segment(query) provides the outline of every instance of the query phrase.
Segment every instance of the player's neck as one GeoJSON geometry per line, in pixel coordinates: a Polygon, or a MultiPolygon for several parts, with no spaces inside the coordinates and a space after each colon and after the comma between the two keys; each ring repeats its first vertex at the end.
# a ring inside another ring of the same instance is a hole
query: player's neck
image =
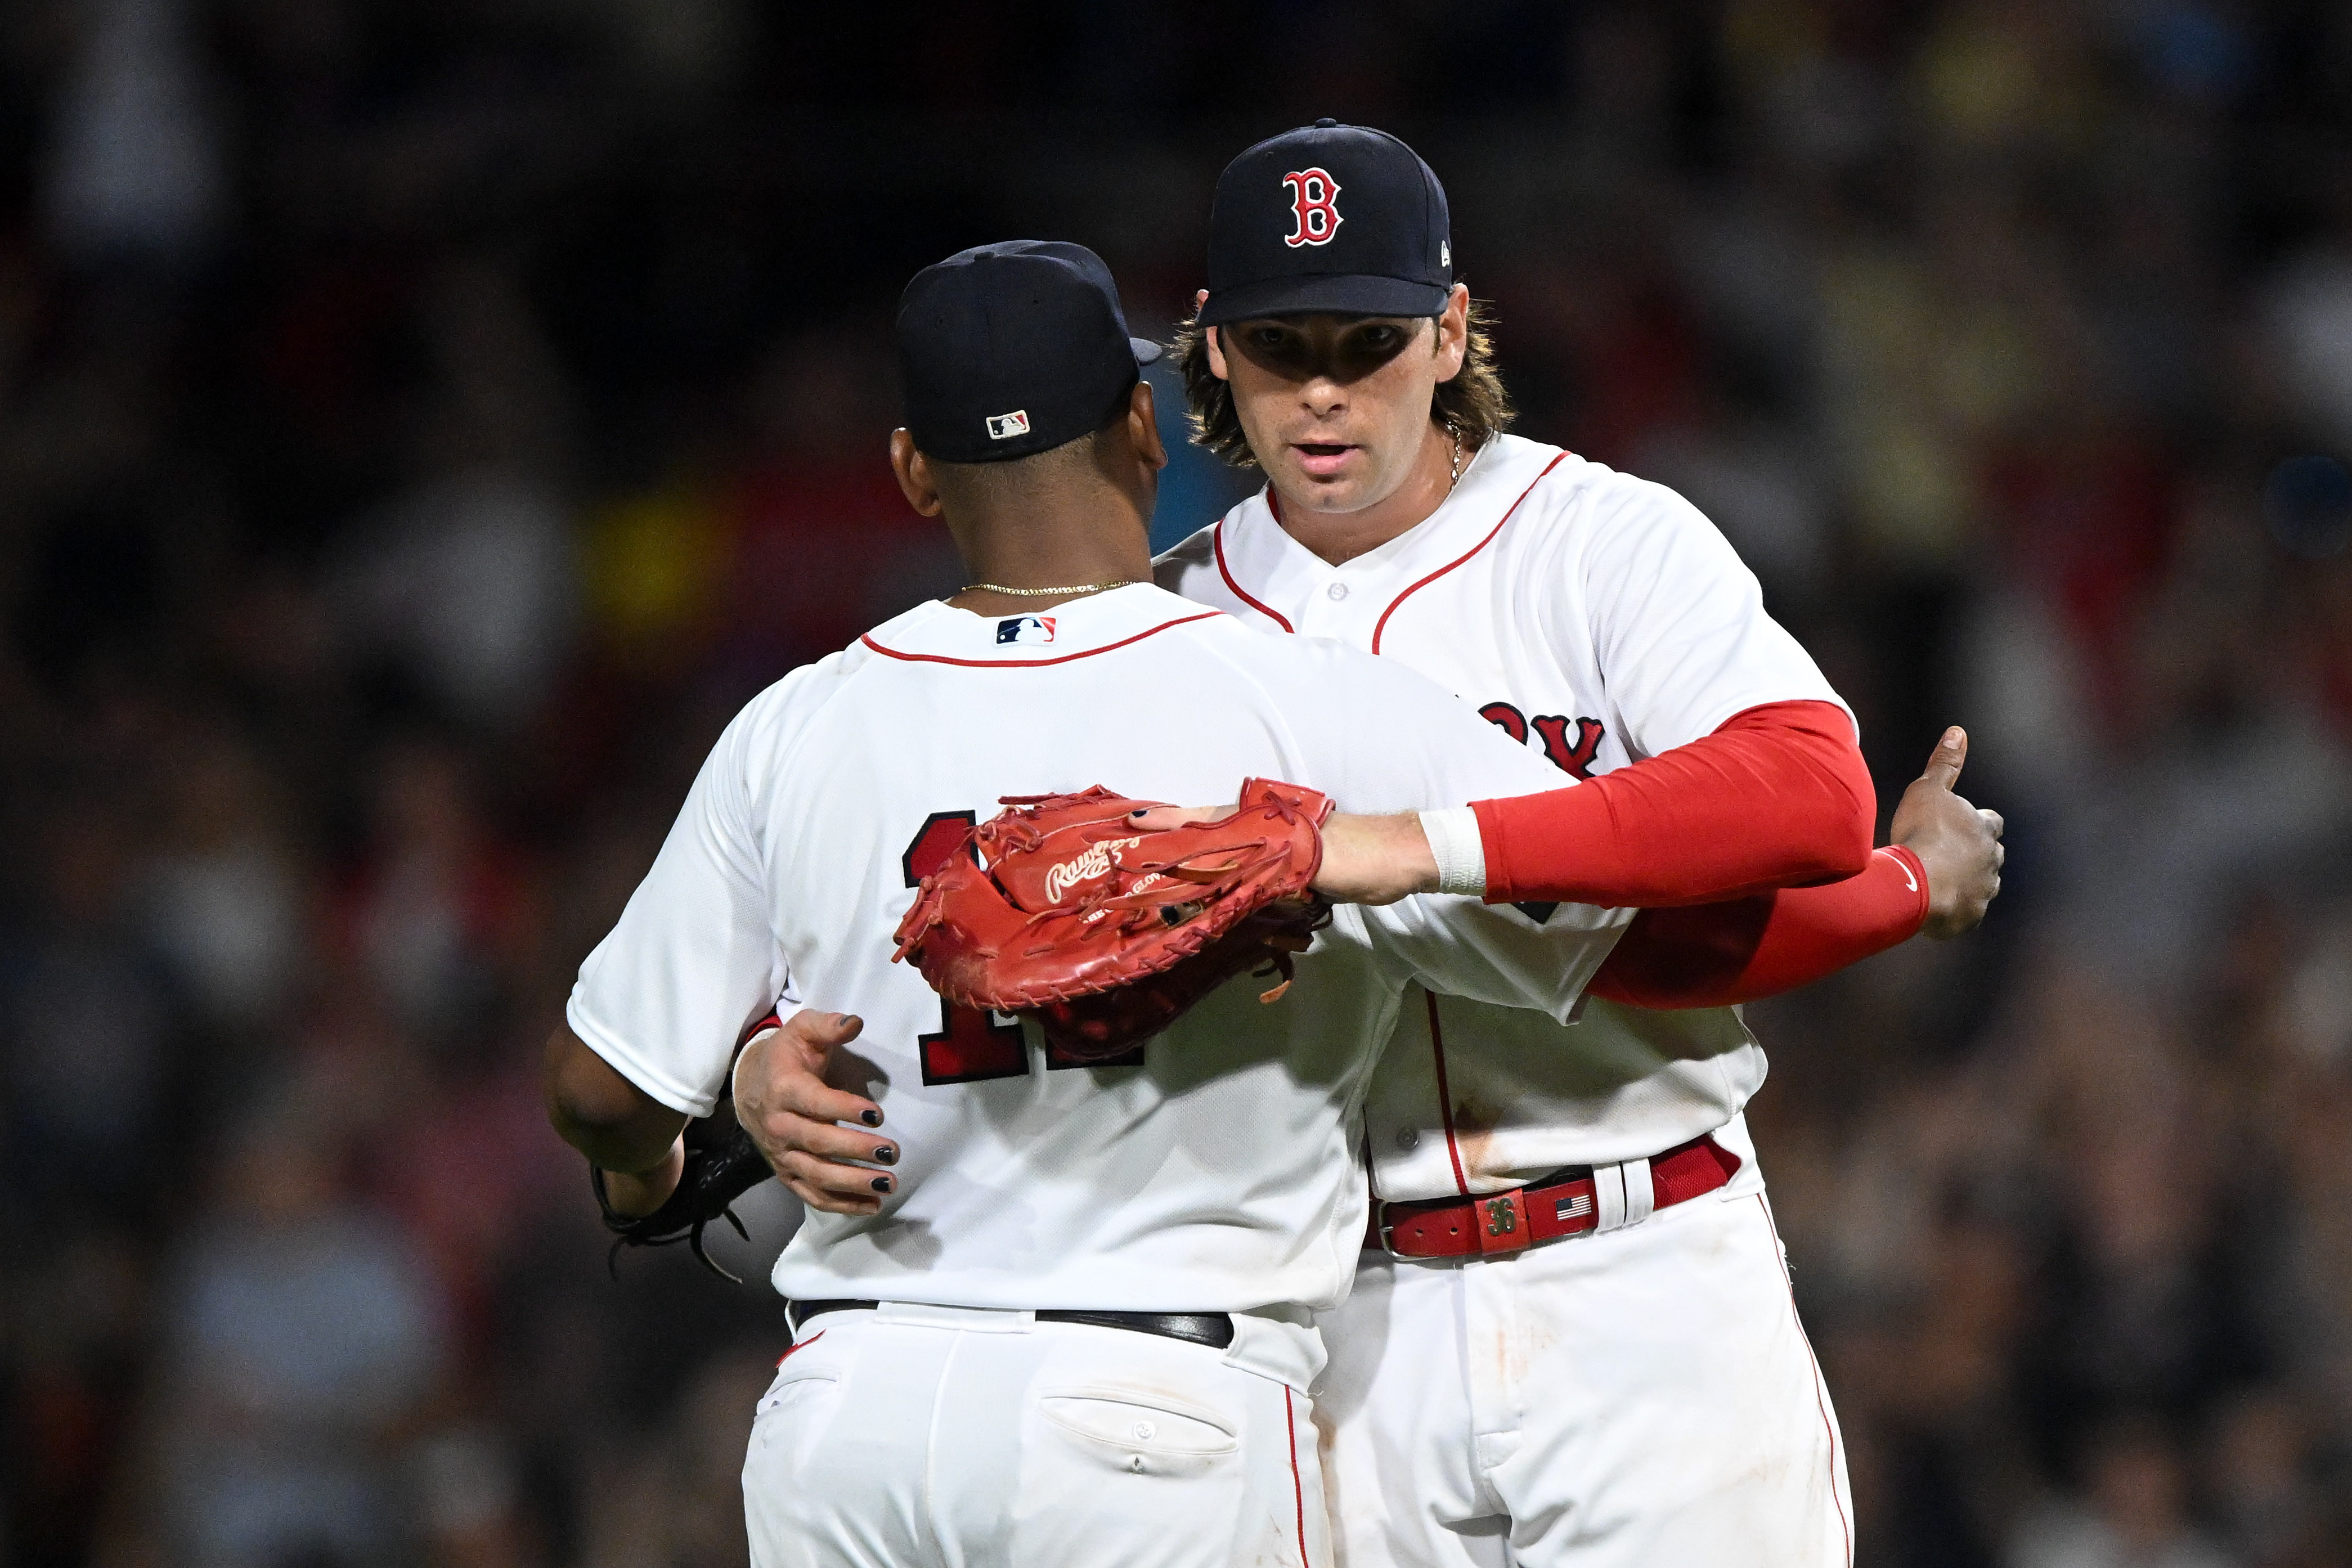
{"type": "Polygon", "coordinates": [[[949,519],[971,583],[994,586],[968,588],[944,601],[950,606],[983,615],[1004,615],[1037,611],[1112,586],[1153,579],[1147,522],[1115,491],[1076,497],[1043,498],[1012,516],[984,517],[971,522],[949,519]],[[1080,591],[1054,595],[1006,594],[992,588],[1024,589],[1070,588],[1080,591]]]}
{"type": "MultiPolygon", "coordinates": [[[[1424,521],[1443,505],[1455,484],[1456,444],[1447,433],[1432,423],[1403,483],[1393,493],[1370,506],[1350,512],[1323,512],[1285,491],[1278,492],[1278,518],[1284,529],[1311,552],[1335,566],[1379,548],[1424,521]]],[[[1459,461],[1466,465],[1470,454],[1465,448],[1459,461]]]]}

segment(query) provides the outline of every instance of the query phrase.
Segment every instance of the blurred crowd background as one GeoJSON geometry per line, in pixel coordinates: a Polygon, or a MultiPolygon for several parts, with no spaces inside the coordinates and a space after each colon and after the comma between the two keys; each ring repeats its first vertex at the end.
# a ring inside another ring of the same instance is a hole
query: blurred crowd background
{"type": "MultiPolygon", "coordinates": [[[[907,512],[887,474],[892,303],[911,270],[965,245],[1016,235],[1078,238],[1111,260],[1139,330],[1165,331],[1188,308],[1216,171],[1248,141],[1326,113],[1404,134],[1447,181],[1464,275],[1495,308],[1522,432],[1678,486],[1716,517],[1857,710],[1885,805],[1952,719],[1975,737],[1964,789],[2011,822],[2008,891],[1975,937],[1904,949],[1755,1014],[1776,1064],[1753,1113],[1805,1308],[1850,1439],[1863,1563],[1908,1568],[2315,1568],[2352,1559],[2352,9],[2321,0],[1211,1],[793,7],[719,0],[16,0],[0,7],[0,1564],[710,1566],[740,1562],[740,1444],[784,1329],[765,1285],[727,1287],[673,1253],[606,1260],[580,1163],[543,1126],[534,1064],[575,966],[620,907],[723,719],[782,673],[959,578],[942,531],[907,512]]],[[[1157,533],[1181,538],[1251,484],[1192,454],[1170,472],[1157,533]]],[[[771,1186],[752,1245],[720,1251],[751,1274],[793,1221],[771,1186]]]]}

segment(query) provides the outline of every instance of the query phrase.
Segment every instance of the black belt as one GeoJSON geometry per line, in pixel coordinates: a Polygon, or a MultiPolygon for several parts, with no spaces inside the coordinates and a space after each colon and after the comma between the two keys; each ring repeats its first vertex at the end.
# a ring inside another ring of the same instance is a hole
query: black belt
{"type": "MultiPolygon", "coordinates": [[[[1087,1324],[1166,1337],[1222,1350],[1230,1346],[1235,1334],[1231,1316],[1224,1313],[1155,1313],[1109,1311],[1038,1310],[1034,1314],[1035,1321],[1087,1324]]],[[[878,1309],[878,1301],[841,1299],[789,1301],[786,1317],[796,1332],[809,1319],[827,1312],[878,1309]]]]}

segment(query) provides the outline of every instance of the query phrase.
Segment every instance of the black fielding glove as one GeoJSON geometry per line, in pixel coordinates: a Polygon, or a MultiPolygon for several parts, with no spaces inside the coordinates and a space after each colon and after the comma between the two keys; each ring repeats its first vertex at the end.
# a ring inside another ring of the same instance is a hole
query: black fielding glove
{"type": "MultiPolygon", "coordinates": [[[[685,1240],[702,1265],[731,1282],[742,1281],[710,1258],[704,1247],[704,1230],[712,1220],[723,1218],[748,1241],[748,1232],[730,1207],[737,1197],[774,1176],[772,1166],[733,1115],[730,1071],[729,1088],[709,1117],[689,1119],[684,1130],[684,1163],[677,1186],[658,1208],[643,1216],[622,1216],[611,1207],[599,1167],[590,1166],[591,1185],[607,1229],[617,1238],[608,1256],[608,1269],[617,1279],[617,1256],[623,1247],[664,1246],[685,1240]]],[[[736,1051],[764,1030],[780,1026],[780,1015],[772,1010],[747,1030],[736,1051]]]]}
{"type": "Polygon", "coordinates": [[[698,1260],[721,1277],[740,1284],[740,1280],[711,1259],[704,1246],[704,1231],[709,1223],[722,1218],[748,1240],[748,1233],[730,1206],[743,1194],[775,1174],[748,1134],[734,1120],[730,1113],[689,1121],[686,1128],[684,1166],[677,1186],[657,1209],[642,1216],[624,1216],[611,1207],[599,1168],[590,1167],[591,1182],[607,1228],[616,1237],[607,1265],[616,1272],[616,1257],[623,1247],[659,1246],[686,1241],[698,1260]]]}

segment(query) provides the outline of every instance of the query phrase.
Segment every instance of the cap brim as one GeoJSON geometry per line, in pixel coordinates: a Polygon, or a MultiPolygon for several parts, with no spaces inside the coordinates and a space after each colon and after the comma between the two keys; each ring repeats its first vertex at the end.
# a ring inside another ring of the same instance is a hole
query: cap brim
{"type": "Polygon", "coordinates": [[[1129,337],[1129,341],[1136,361],[1139,365],[1150,364],[1160,359],[1164,351],[1162,345],[1150,340],[1129,337]]]}
{"type": "Polygon", "coordinates": [[[1451,290],[1446,286],[1369,275],[1299,275],[1238,285],[1213,292],[1197,313],[1201,325],[1222,325],[1245,319],[1283,315],[1324,313],[1374,316],[1433,317],[1444,311],[1451,290]]]}

